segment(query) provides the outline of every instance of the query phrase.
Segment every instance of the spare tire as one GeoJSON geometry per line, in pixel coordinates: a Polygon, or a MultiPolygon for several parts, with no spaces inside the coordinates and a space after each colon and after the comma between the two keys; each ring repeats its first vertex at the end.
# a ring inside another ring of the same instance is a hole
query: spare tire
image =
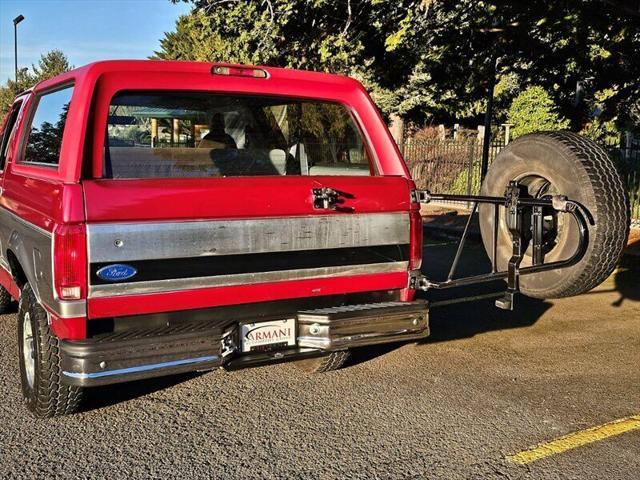
{"type": "MultiPolygon", "coordinates": [[[[526,295],[537,298],[557,298],[581,294],[597,286],[613,272],[624,248],[629,231],[629,203],[622,180],[606,151],[593,141],[570,132],[561,131],[526,135],[507,145],[495,158],[483,183],[481,194],[489,196],[503,196],[509,181],[516,180],[527,189],[525,193],[534,198],[560,194],[580,203],[591,213],[595,224],[589,226],[589,240],[585,256],[573,267],[520,276],[520,291],[526,295]]],[[[575,220],[568,215],[550,211],[544,211],[544,263],[570,258],[578,243],[578,229],[575,220]]],[[[501,208],[498,231],[497,265],[499,270],[506,270],[512,251],[511,238],[505,223],[504,209],[501,208]]],[[[490,256],[493,249],[493,206],[482,203],[479,208],[480,227],[484,246],[490,256]]],[[[521,265],[531,265],[531,248],[530,244],[521,265]]]]}

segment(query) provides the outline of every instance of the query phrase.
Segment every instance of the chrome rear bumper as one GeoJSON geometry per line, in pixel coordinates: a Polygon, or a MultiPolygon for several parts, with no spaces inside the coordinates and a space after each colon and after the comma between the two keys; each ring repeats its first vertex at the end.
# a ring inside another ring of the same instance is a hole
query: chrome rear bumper
{"type": "Polygon", "coordinates": [[[81,386],[95,386],[185,372],[209,370],[216,367],[243,368],[322,355],[328,352],[376,344],[423,339],[429,335],[428,306],[424,301],[409,302],[388,302],[343,306],[302,311],[297,312],[297,346],[283,351],[276,351],[239,354],[238,323],[203,322],[153,330],[118,333],[81,341],[61,341],[62,370],[65,383],[81,386]]]}
{"type": "Polygon", "coordinates": [[[188,331],[176,331],[168,328],[163,329],[110,334],[106,336],[80,341],[60,341],[62,375],[65,383],[81,386],[96,386],[186,372],[211,369],[221,365],[223,360],[222,344],[224,332],[219,328],[193,328],[188,331]]]}

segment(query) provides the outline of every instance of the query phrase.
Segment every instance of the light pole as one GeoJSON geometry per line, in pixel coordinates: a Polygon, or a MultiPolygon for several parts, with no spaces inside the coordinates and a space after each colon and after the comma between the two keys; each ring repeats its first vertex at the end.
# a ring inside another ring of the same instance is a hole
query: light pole
{"type": "Polygon", "coordinates": [[[23,15],[19,15],[13,19],[14,29],[14,60],[15,82],[18,83],[18,70],[17,47],[17,25],[24,20],[25,17],[23,15]]]}
{"type": "Polygon", "coordinates": [[[490,42],[491,50],[487,97],[487,105],[485,113],[484,126],[483,144],[481,164],[481,181],[486,176],[488,169],[491,135],[491,122],[493,113],[494,91],[496,80],[496,71],[499,60],[499,51],[504,49],[504,47],[500,48],[500,44],[504,44],[507,40],[505,36],[506,32],[512,29],[516,29],[520,26],[520,22],[515,20],[505,24],[501,23],[498,19],[494,19],[491,27],[478,29],[480,32],[495,35],[495,39],[490,42]]]}
{"type": "Polygon", "coordinates": [[[488,82],[487,103],[485,114],[482,151],[481,168],[481,181],[484,179],[488,171],[489,155],[491,136],[491,123],[493,112],[494,95],[496,71],[498,59],[497,50],[497,45],[494,43],[493,52],[490,59],[490,69],[488,82]]]}

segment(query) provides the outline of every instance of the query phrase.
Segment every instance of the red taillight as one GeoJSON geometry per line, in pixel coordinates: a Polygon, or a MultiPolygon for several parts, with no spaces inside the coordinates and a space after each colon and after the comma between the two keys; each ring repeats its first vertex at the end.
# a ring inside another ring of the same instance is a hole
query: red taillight
{"type": "Polygon", "coordinates": [[[423,238],[423,224],[421,215],[419,210],[412,210],[410,213],[410,244],[409,261],[410,269],[420,269],[422,262],[423,238]]]}
{"type": "Polygon", "coordinates": [[[246,77],[261,78],[267,78],[268,76],[267,72],[262,69],[253,67],[229,66],[217,65],[212,68],[212,73],[217,75],[236,76],[246,77]]]}
{"type": "Polygon", "coordinates": [[[84,225],[57,225],[54,231],[53,247],[54,251],[53,260],[54,284],[58,298],[65,300],[76,300],[86,298],[87,278],[86,234],[84,225]]]}

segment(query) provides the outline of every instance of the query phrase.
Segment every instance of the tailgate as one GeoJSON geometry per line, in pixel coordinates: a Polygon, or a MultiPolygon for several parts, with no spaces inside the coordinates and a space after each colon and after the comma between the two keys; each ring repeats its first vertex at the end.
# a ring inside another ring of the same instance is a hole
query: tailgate
{"type": "Polygon", "coordinates": [[[278,96],[280,91],[293,93],[293,85],[270,77],[259,80],[206,74],[211,90],[173,91],[146,78],[148,90],[129,91],[131,79],[122,79],[102,85],[96,110],[93,172],[95,179],[83,182],[88,226],[89,284],[88,311],[92,318],[171,311],[303,297],[407,288],[411,204],[405,168],[374,108],[354,83],[337,81],[324,91],[333,98],[308,98],[320,93],[308,91],[300,98],[278,96]],[[322,189],[331,189],[330,198],[317,198],[322,189]],[[244,91],[253,84],[253,93],[244,91]],[[366,125],[357,119],[367,117],[366,125]]]}
{"type": "Polygon", "coordinates": [[[344,293],[405,288],[407,284],[409,238],[409,181],[402,177],[363,176],[343,177],[282,176],[264,177],[185,179],[97,180],[84,182],[90,267],[88,308],[90,317],[97,318],[344,293]],[[339,192],[339,207],[334,210],[314,207],[313,190],[325,187],[339,192]]]}

